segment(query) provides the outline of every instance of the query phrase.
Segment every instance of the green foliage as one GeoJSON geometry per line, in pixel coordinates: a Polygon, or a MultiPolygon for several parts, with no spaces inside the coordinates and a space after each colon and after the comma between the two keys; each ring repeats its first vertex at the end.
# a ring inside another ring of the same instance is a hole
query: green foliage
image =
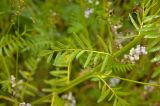
{"type": "Polygon", "coordinates": [[[138,106],[159,105],[159,96],[160,54],[160,24],[160,11],[159,7],[160,3],[158,0],[134,0],[136,1],[112,0],[108,1],[102,0],[43,0],[36,1],[32,0],[1,0],[0,5],[0,87],[0,105],[9,106],[17,106],[24,102],[39,106],[67,106],[72,104],[79,106],[129,106],[127,105],[138,106]],[[133,51],[139,44],[142,50],[133,51]],[[73,95],[63,96],[68,92],[72,92],[73,95]],[[135,52],[138,54],[133,54],[135,52]]]}

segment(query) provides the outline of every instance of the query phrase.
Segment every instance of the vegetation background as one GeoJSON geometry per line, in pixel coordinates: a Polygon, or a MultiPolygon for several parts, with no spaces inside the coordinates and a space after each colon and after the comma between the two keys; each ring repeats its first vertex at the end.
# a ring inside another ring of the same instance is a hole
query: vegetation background
{"type": "Polygon", "coordinates": [[[128,105],[133,106],[160,106],[160,38],[160,1],[158,0],[0,0],[0,106],[83,106],[124,106],[128,105]]]}

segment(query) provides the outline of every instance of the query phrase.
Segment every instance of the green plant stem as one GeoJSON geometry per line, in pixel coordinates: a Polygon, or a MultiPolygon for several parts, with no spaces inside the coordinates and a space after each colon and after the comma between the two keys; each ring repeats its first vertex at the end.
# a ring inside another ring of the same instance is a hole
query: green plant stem
{"type": "Polygon", "coordinates": [[[2,99],[6,100],[10,102],[17,103],[17,101],[11,98],[4,96],[0,95],[0,99],[2,99]]]}
{"type": "Polygon", "coordinates": [[[16,73],[15,74],[17,80],[18,78],[18,64],[19,54],[19,50],[18,48],[16,55],[16,64],[15,65],[16,69],[16,73]]]}
{"type": "Polygon", "coordinates": [[[109,77],[116,78],[126,81],[130,82],[144,85],[153,86],[160,87],[160,85],[148,83],[142,82],[137,81],[128,79],[115,76],[107,76],[109,77]]]}
{"type": "Polygon", "coordinates": [[[103,64],[100,64],[98,65],[92,70],[85,72],[84,75],[81,76],[73,80],[66,86],[57,90],[56,93],[58,94],[63,93],[63,92],[68,90],[73,87],[86,80],[90,78],[95,76],[97,72],[98,69],[102,67],[100,66],[103,64]]]}
{"type": "Polygon", "coordinates": [[[112,54],[112,50],[113,46],[112,47],[113,43],[113,38],[112,31],[111,31],[109,22],[107,22],[107,27],[109,39],[108,40],[108,48],[110,53],[112,54]]]}
{"type": "Polygon", "coordinates": [[[52,96],[52,94],[48,94],[48,95],[42,97],[30,103],[33,105],[38,104],[42,104],[43,100],[44,100],[52,96]]]}
{"type": "Polygon", "coordinates": [[[86,49],[54,49],[53,52],[56,51],[72,51],[79,50],[80,51],[91,52],[100,54],[109,55],[111,56],[109,53],[105,52],[98,51],[86,49]]]}
{"type": "Polygon", "coordinates": [[[71,69],[72,65],[71,61],[70,60],[68,67],[68,74],[67,79],[68,77],[68,82],[70,82],[71,69]]]}
{"type": "Polygon", "coordinates": [[[114,90],[108,85],[104,79],[99,76],[97,77],[109,88],[116,97],[118,97],[114,90]]]}
{"type": "Polygon", "coordinates": [[[68,85],[63,88],[58,89],[57,94],[64,93],[62,92],[66,91],[71,88],[86,80],[92,77],[93,76],[93,72],[95,71],[90,71],[88,72],[87,72],[83,75],[70,82],[68,85]]]}

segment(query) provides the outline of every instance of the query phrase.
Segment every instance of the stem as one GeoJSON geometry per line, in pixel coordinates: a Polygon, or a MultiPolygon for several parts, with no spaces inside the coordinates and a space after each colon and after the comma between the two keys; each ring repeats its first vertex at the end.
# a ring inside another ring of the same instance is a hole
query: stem
{"type": "Polygon", "coordinates": [[[93,72],[95,71],[90,71],[88,72],[87,72],[83,75],[70,82],[68,85],[63,88],[58,89],[57,94],[59,94],[65,91],[66,91],[71,88],[86,80],[92,77],[93,76],[93,72]]]}
{"type": "Polygon", "coordinates": [[[126,81],[130,82],[144,85],[155,86],[160,87],[160,85],[148,83],[142,82],[137,81],[124,78],[114,76],[110,76],[108,77],[116,78],[126,81]]]}
{"type": "Polygon", "coordinates": [[[69,83],[70,81],[71,69],[72,64],[70,60],[68,67],[68,76],[67,77],[69,83]]]}
{"type": "MultiPolygon", "coordinates": [[[[92,70],[90,71],[85,72],[87,73],[83,73],[85,74],[71,81],[68,85],[63,88],[58,89],[56,92],[58,94],[62,93],[77,85],[82,82],[92,77],[96,74],[96,72],[100,67],[101,69],[101,65],[103,64],[100,64],[92,70]]],[[[55,91],[54,90],[54,92],[55,92],[55,91]]]]}
{"type": "Polygon", "coordinates": [[[16,70],[15,77],[16,75],[16,79],[18,79],[18,64],[19,54],[19,50],[18,48],[16,55],[16,62],[15,66],[16,70]]]}
{"type": "Polygon", "coordinates": [[[111,56],[112,55],[106,52],[97,51],[93,50],[85,49],[54,49],[53,52],[56,51],[72,51],[79,50],[80,51],[91,52],[100,54],[109,55],[111,56]]]}
{"type": "Polygon", "coordinates": [[[109,88],[116,97],[118,97],[114,90],[106,83],[106,81],[99,76],[97,77],[109,88]]]}
{"type": "Polygon", "coordinates": [[[3,96],[1,94],[0,99],[2,99],[6,100],[10,102],[17,103],[16,100],[13,99],[5,96],[3,96]]]}
{"type": "Polygon", "coordinates": [[[52,96],[52,94],[47,94],[49,95],[44,96],[41,98],[30,103],[33,105],[36,104],[42,104],[43,100],[44,100],[52,96]]]}

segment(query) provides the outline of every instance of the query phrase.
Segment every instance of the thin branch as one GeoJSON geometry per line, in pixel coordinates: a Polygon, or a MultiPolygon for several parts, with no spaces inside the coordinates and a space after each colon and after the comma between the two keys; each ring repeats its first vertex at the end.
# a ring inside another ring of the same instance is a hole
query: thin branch
{"type": "Polygon", "coordinates": [[[98,75],[98,78],[109,88],[116,97],[118,97],[118,96],[112,88],[107,84],[105,80],[98,75]]]}
{"type": "Polygon", "coordinates": [[[160,85],[156,84],[149,83],[141,82],[129,79],[119,77],[115,76],[107,76],[109,77],[116,78],[126,81],[139,84],[152,86],[160,87],[160,85]]]}
{"type": "Polygon", "coordinates": [[[2,99],[6,100],[10,102],[17,103],[16,100],[13,99],[5,96],[0,95],[0,99],[2,99]]]}

